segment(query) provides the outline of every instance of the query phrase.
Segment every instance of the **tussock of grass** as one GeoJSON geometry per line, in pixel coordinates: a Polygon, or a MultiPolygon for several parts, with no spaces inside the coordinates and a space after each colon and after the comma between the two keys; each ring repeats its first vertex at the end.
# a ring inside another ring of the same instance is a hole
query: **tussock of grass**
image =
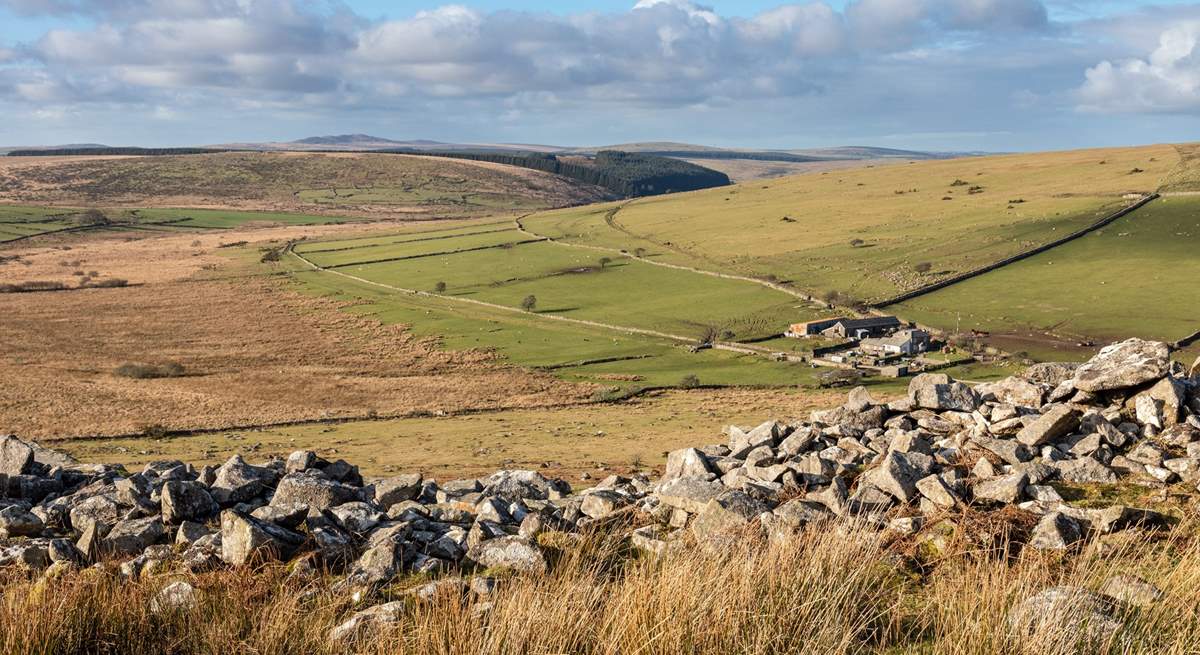
{"type": "MultiPolygon", "coordinates": [[[[1200,547],[1181,529],[1165,540],[1136,539],[1114,548],[1093,543],[1073,557],[1001,548],[962,551],[922,577],[912,572],[896,549],[875,532],[850,527],[810,530],[798,538],[773,543],[749,536],[716,546],[691,544],[657,560],[633,556],[621,539],[593,536],[560,545],[548,576],[505,576],[495,594],[483,600],[442,595],[427,603],[410,603],[396,624],[362,636],[352,645],[329,643],[328,631],[358,609],[349,596],[327,593],[325,581],[303,581],[280,566],[249,572],[218,572],[191,576],[200,598],[195,608],[157,615],[147,610],[153,594],[181,576],[173,574],[122,583],[111,570],[92,569],[36,581],[11,568],[0,577],[0,647],[5,653],[122,652],[142,653],[341,653],[920,653],[966,655],[1004,653],[1187,653],[1200,641],[1200,547]],[[1096,591],[1113,574],[1140,574],[1166,592],[1163,600],[1141,609],[1119,604],[1114,615],[1125,627],[1091,643],[1060,625],[1044,625],[1027,634],[1014,634],[1009,618],[1018,602],[1052,585],[1075,585],[1096,591]]],[[[395,589],[372,603],[404,596],[395,589]]]]}

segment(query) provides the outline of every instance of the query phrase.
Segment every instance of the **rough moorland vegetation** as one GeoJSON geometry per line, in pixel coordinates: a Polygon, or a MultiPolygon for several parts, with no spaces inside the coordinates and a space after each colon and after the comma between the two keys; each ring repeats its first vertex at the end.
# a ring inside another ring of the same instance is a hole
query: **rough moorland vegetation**
{"type": "Polygon", "coordinates": [[[1001,382],[973,387],[935,374],[915,377],[905,398],[884,404],[857,388],[845,404],[791,424],[769,422],[749,430],[729,428],[723,443],[673,451],[661,479],[613,476],[581,491],[534,471],[501,471],[485,478],[437,482],[412,473],[366,483],[354,465],[299,450],[283,460],[253,466],[239,456],[201,471],[177,461],[153,462],[133,476],[119,466],[82,464],[11,436],[0,440],[4,488],[0,640],[10,652],[208,652],[231,649],[264,652],[577,652],[1094,653],[1187,652],[1200,634],[1200,559],[1194,518],[1200,454],[1200,380],[1172,360],[1165,344],[1132,340],[1106,348],[1084,365],[1048,364],[1001,382]]]}

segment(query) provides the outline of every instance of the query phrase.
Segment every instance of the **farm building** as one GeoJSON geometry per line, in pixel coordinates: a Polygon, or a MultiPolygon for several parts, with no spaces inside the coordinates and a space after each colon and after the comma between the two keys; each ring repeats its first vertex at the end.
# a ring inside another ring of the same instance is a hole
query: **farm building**
{"type": "Polygon", "coordinates": [[[857,319],[841,319],[820,332],[825,335],[857,340],[888,335],[902,328],[903,324],[894,316],[857,319]]]}
{"type": "Polygon", "coordinates": [[[795,338],[799,338],[815,336],[820,336],[823,331],[833,326],[841,321],[848,320],[844,317],[834,317],[832,318],[820,319],[804,322],[791,324],[784,336],[795,338]]]}
{"type": "Polygon", "coordinates": [[[927,350],[930,341],[929,334],[923,330],[917,329],[904,329],[896,332],[889,337],[863,339],[860,343],[862,350],[869,353],[881,355],[914,355],[927,350]]]}

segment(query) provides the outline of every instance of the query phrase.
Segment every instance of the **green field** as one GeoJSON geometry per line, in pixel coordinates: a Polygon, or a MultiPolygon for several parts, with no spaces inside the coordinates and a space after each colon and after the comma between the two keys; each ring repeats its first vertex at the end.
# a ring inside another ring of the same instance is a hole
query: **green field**
{"type": "Polygon", "coordinates": [[[306,257],[320,266],[342,266],[354,263],[396,258],[428,256],[434,254],[474,248],[485,248],[530,241],[531,237],[522,234],[514,228],[503,231],[490,231],[478,234],[465,233],[451,238],[430,238],[373,245],[342,245],[343,249],[323,251],[308,251],[306,257]]]}
{"type": "Polygon", "coordinates": [[[1058,335],[1069,340],[1111,340],[1135,335],[1172,342],[1200,329],[1200,206],[1200,197],[1165,197],[1099,231],[1042,254],[894,307],[896,313],[939,327],[952,329],[961,314],[961,329],[975,328],[1001,334],[1029,332],[1058,335]]]}
{"type": "MultiPolygon", "coordinates": [[[[517,308],[528,295],[536,296],[538,312],[699,338],[708,325],[730,334],[727,339],[754,338],[781,333],[789,323],[816,317],[814,311],[790,295],[748,282],[716,278],[686,271],[667,269],[616,255],[606,264],[601,263],[602,254],[547,242],[358,266],[345,266],[338,270],[372,281],[417,290],[433,290],[439,281],[446,284],[446,294],[517,308]]],[[[397,253],[412,253],[411,245],[452,250],[455,242],[476,243],[480,236],[397,246],[397,253]]],[[[384,256],[388,251],[373,249],[372,258],[384,256]]]]}
{"type": "Polygon", "coordinates": [[[73,219],[74,211],[54,208],[0,205],[0,244],[24,237],[65,229],[79,225],[73,219]]]}
{"type": "Polygon", "coordinates": [[[1124,195],[1153,192],[1169,174],[1179,178],[1180,152],[1173,145],[970,158],[888,165],[804,175],[683,194],[637,200],[623,205],[548,212],[524,220],[530,231],[578,243],[633,251],[642,247],[648,256],[709,269],[784,280],[820,296],[836,291],[846,297],[873,301],[983,265],[1073,231],[1130,202],[1124,195]]]}
{"type": "MultiPolygon", "coordinates": [[[[549,370],[563,379],[596,383],[625,390],[678,385],[685,376],[696,376],[704,386],[797,386],[814,384],[816,371],[804,364],[772,361],[769,357],[718,350],[688,351],[686,343],[666,338],[550,319],[564,317],[671,334],[698,341],[707,330],[715,330],[723,340],[758,339],[782,333],[788,323],[815,317],[818,312],[790,295],[747,281],[731,280],[657,266],[630,258],[545,242],[369,264],[347,265],[352,257],[383,258],[476,247],[490,240],[505,243],[510,231],[477,234],[460,228],[416,234],[304,243],[297,250],[322,265],[339,264],[338,271],[368,281],[362,282],[320,271],[302,271],[294,275],[308,292],[360,301],[350,311],[369,314],[386,323],[407,324],[417,336],[437,337],[448,350],[481,349],[495,351],[507,362],[549,370]],[[533,312],[517,312],[455,300],[471,299],[516,309],[529,294],[538,299],[533,312]],[[447,286],[442,295],[418,296],[375,286],[367,282],[431,292],[440,281],[447,286]]],[[[803,351],[814,342],[772,338],[759,345],[768,351],[803,351]]],[[[1000,373],[976,367],[962,374],[986,378],[1000,373]]]]}

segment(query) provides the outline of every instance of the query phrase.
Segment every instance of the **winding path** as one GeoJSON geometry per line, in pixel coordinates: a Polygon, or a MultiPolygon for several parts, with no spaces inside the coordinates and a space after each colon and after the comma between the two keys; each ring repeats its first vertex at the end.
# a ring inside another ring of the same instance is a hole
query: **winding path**
{"type": "MultiPolygon", "coordinates": [[[[546,320],[550,320],[638,335],[653,337],[688,344],[697,344],[695,338],[655,330],[625,326],[596,321],[566,317],[560,315],[535,313],[514,307],[473,299],[447,295],[406,288],[370,280],[318,265],[294,250],[295,242],[289,242],[286,248],[287,253],[297,258],[311,270],[338,276],[364,284],[419,297],[452,301],[546,320]]],[[[726,342],[713,342],[712,348],[748,354],[763,355],[772,353],[767,349],[726,342]]]]}

